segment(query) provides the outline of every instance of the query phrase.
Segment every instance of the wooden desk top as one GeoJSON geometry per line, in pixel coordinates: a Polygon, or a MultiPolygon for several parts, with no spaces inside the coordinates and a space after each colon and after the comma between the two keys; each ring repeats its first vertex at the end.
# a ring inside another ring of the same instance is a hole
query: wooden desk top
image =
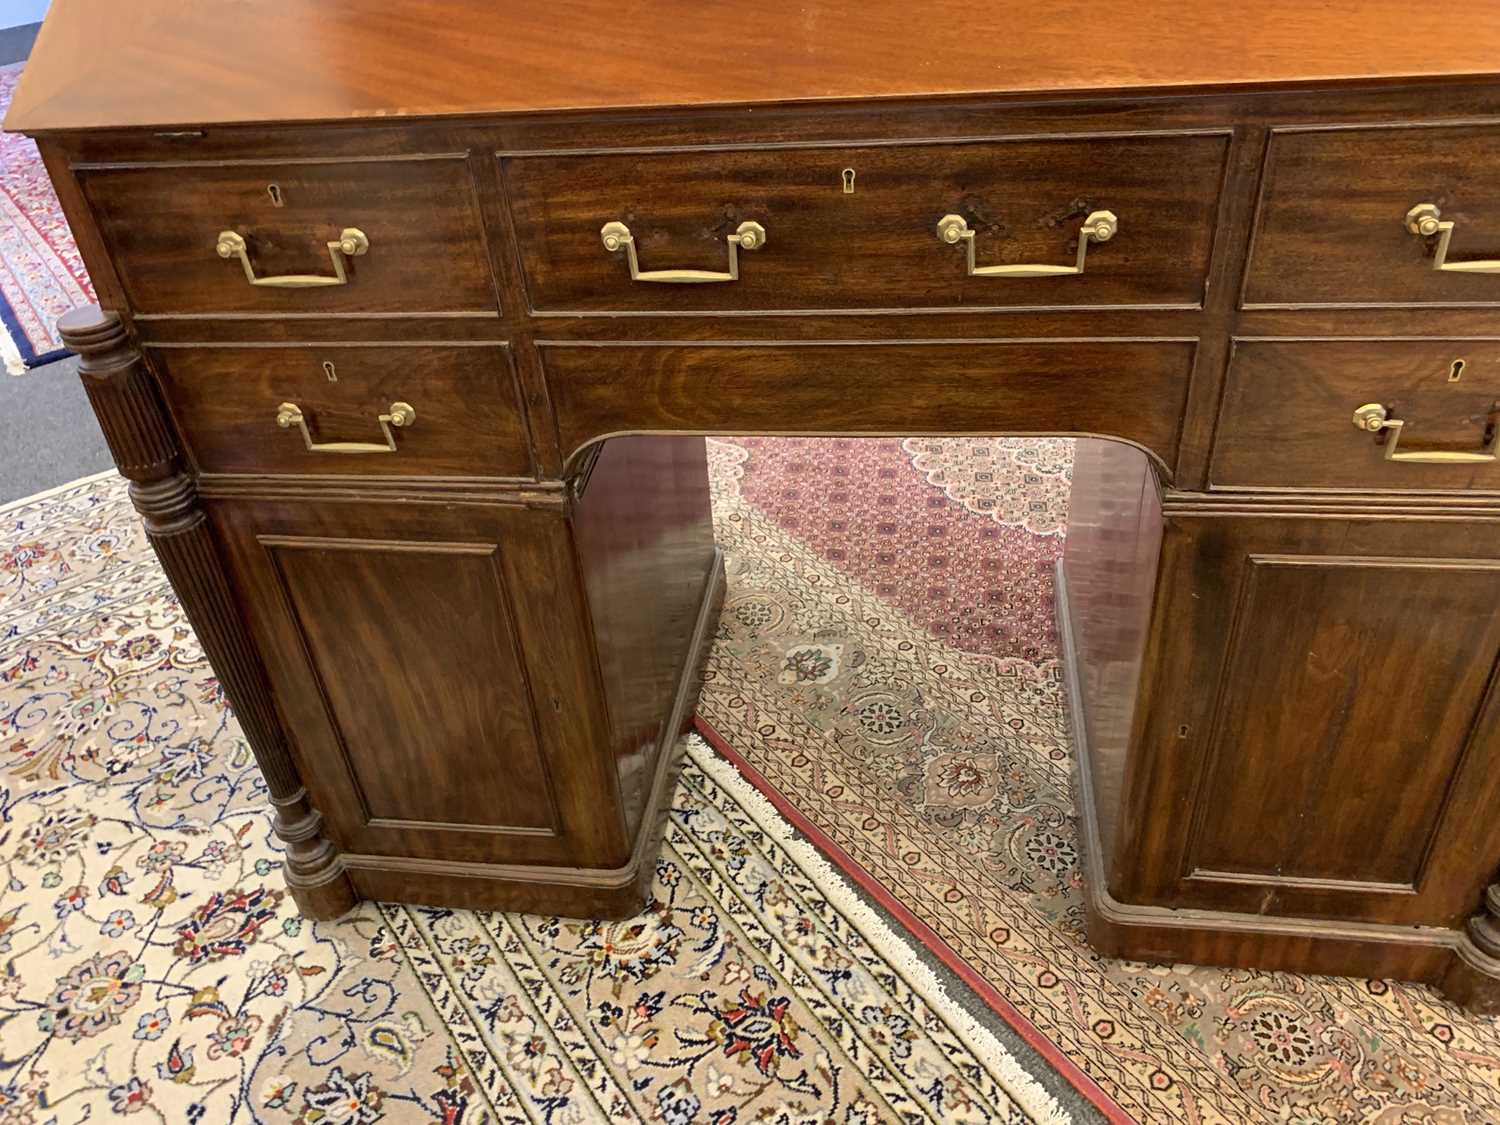
{"type": "Polygon", "coordinates": [[[1273,85],[1343,80],[1495,76],[1500,70],[1500,4],[1471,0],[1239,0],[1053,0],[1049,3],[987,0],[865,0],[857,5],[803,0],[704,3],[700,0],[552,0],[545,4],[483,0],[135,0],[56,0],[4,125],[16,131],[325,120],[977,94],[1019,94],[1273,85]]]}

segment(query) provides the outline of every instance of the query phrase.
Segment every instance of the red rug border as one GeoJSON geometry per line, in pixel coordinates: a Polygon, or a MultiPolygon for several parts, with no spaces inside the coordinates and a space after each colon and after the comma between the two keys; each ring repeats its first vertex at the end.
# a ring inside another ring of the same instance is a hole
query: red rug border
{"type": "Polygon", "coordinates": [[[787,799],[701,715],[693,715],[693,728],[713,749],[731,765],[843,873],[900,922],[910,935],[959,977],[1034,1050],[1051,1064],[1076,1091],[1101,1111],[1109,1121],[1124,1125],[1136,1125],[1136,1120],[1112,1100],[1100,1086],[923,921],[897,899],[839,845],[787,799]]]}

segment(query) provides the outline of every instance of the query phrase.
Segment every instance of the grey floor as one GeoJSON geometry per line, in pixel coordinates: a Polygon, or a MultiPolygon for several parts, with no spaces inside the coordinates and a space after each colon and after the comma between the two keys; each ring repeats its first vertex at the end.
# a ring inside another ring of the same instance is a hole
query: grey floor
{"type": "Polygon", "coordinates": [[[27,59],[41,25],[36,23],[0,29],[0,66],[27,59]]]}
{"type": "Polygon", "coordinates": [[[0,372],[0,504],[109,468],[112,463],[106,444],[91,411],[77,373],[77,359],[70,357],[27,372],[19,377],[0,372]]]}
{"type": "MultiPolygon", "coordinates": [[[[111,463],[106,445],[89,408],[76,369],[76,360],[71,358],[42,366],[16,378],[0,372],[0,504],[109,468],[111,463]]],[[[0,30],[0,66],[28,58],[39,24],[0,30]]]]}

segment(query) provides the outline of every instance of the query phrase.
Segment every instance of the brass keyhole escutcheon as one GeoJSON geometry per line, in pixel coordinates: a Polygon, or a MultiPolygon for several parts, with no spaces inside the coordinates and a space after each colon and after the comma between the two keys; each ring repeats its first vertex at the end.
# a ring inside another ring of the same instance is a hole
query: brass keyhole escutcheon
{"type": "Polygon", "coordinates": [[[266,191],[273,205],[279,208],[284,206],[284,200],[282,191],[278,184],[273,182],[267,185],[266,191]]]}
{"type": "Polygon", "coordinates": [[[1448,382],[1452,383],[1459,381],[1466,366],[1466,360],[1461,358],[1453,360],[1448,377],[1448,382]]]}
{"type": "Polygon", "coordinates": [[[853,168],[845,168],[842,173],[843,192],[846,194],[853,194],[855,189],[854,186],[856,173],[853,168]]]}

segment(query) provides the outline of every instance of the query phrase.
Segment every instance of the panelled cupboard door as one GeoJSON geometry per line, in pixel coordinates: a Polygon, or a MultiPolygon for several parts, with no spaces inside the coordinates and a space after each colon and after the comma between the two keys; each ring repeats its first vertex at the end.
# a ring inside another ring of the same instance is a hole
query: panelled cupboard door
{"type": "Polygon", "coordinates": [[[289,503],[238,501],[209,505],[276,691],[302,775],[345,852],[493,863],[620,863],[626,858],[606,813],[577,794],[598,789],[588,764],[548,748],[590,744],[564,728],[589,718],[593,695],[558,682],[563,669],[592,667],[592,653],[577,650],[588,637],[578,598],[567,523],[556,514],[514,506],[351,502],[289,503]]]}
{"type": "Polygon", "coordinates": [[[1146,745],[1163,750],[1152,793],[1137,792],[1131,806],[1180,809],[1137,840],[1156,874],[1156,891],[1181,905],[1246,912],[1452,925],[1474,911],[1500,860],[1493,813],[1500,796],[1500,707],[1495,684],[1500,635],[1500,523],[1405,519],[1179,518],[1169,520],[1163,586],[1168,620],[1180,623],[1162,649],[1157,673],[1186,686],[1152,711],[1146,745]]]}

